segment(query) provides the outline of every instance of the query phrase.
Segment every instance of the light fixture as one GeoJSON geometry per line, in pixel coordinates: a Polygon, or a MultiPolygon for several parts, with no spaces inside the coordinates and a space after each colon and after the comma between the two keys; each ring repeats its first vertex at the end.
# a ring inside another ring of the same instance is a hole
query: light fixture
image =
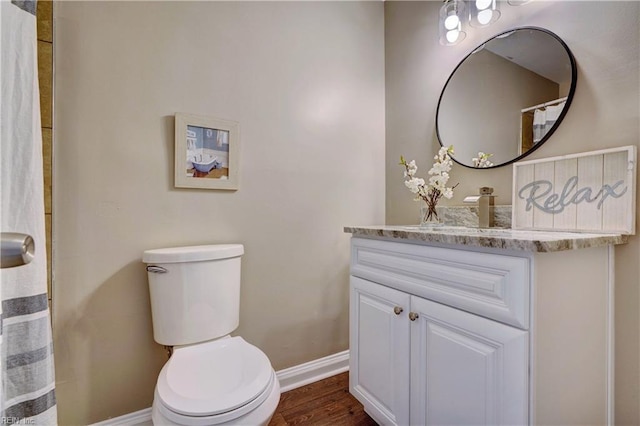
{"type": "Polygon", "coordinates": [[[464,18],[465,5],[463,0],[445,0],[444,5],[441,7],[439,17],[439,36],[440,44],[445,45],[454,45],[462,41],[467,36],[463,26],[464,18]]]}
{"type": "Polygon", "coordinates": [[[471,26],[476,27],[484,27],[489,25],[496,21],[500,17],[499,2],[496,0],[471,0],[469,3],[469,21],[471,26]]]}
{"type": "MultiPolygon", "coordinates": [[[[500,3],[504,3],[504,0],[443,0],[444,3],[440,9],[439,14],[439,40],[440,44],[447,46],[455,45],[461,42],[466,36],[465,25],[469,25],[473,27],[485,27],[498,20],[501,15],[500,8],[500,3]]],[[[507,0],[508,4],[514,6],[518,6],[526,4],[534,0],[507,0]]]]}

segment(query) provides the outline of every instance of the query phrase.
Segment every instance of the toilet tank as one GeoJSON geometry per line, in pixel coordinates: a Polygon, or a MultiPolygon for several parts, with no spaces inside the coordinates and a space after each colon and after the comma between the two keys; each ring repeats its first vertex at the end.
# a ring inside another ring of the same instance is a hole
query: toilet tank
{"type": "Polygon", "coordinates": [[[147,267],[155,342],[170,346],[191,344],[205,341],[227,335],[237,328],[239,321],[241,258],[244,252],[243,244],[226,244],[168,248],[144,251],[143,260],[147,267]]]}

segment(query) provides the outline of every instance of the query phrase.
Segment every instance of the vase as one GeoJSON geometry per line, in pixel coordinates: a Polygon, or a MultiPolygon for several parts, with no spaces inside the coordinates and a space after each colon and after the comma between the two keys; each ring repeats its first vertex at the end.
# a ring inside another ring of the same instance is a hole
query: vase
{"type": "Polygon", "coordinates": [[[420,224],[420,228],[431,228],[441,226],[443,225],[437,213],[436,206],[435,204],[423,203],[421,207],[420,224]]]}

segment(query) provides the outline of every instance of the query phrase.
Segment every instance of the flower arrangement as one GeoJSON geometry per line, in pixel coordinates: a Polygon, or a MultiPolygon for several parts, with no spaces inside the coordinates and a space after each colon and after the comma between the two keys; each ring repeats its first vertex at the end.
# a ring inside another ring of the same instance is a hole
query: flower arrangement
{"type": "Polygon", "coordinates": [[[449,173],[453,163],[450,155],[454,153],[452,145],[448,147],[442,147],[434,158],[436,160],[431,169],[427,172],[430,176],[428,182],[421,178],[415,177],[417,170],[415,160],[408,162],[401,155],[399,164],[405,167],[404,178],[405,176],[405,185],[412,193],[416,194],[414,201],[424,200],[426,207],[421,223],[437,223],[439,220],[436,210],[436,206],[438,202],[443,196],[448,199],[453,198],[453,191],[458,184],[451,187],[446,186],[449,179],[449,173]]]}
{"type": "Polygon", "coordinates": [[[475,168],[485,168],[492,167],[494,164],[488,160],[494,154],[486,153],[479,151],[477,157],[472,159],[473,164],[475,168]]]}

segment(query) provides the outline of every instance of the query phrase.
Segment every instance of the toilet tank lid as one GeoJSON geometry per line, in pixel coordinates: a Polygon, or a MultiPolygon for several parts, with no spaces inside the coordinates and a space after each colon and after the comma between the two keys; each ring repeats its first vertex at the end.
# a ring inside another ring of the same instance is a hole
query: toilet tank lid
{"type": "Polygon", "coordinates": [[[217,245],[207,245],[167,248],[148,250],[144,252],[142,259],[144,263],[171,263],[190,262],[211,260],[231,258],[241,256],[244,252],[244,248],[242,244],[219,244],[217,245]]]}

